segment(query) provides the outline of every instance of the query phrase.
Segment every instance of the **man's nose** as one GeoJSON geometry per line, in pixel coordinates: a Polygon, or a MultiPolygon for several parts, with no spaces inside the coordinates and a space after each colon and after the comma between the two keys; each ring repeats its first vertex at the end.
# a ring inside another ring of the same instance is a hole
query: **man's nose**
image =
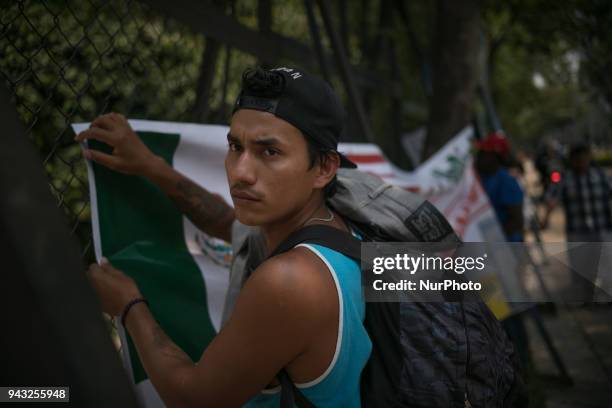
{"type": "Polygon", "coordinates": [[[236,160],[234,163],[232,174],[233,173],[234,182],[239,182],[248,184],[252,185],[256,182],[256,178],[255,165],[256,167],[255,158],[248,152],[243,152],[236,160]]]}

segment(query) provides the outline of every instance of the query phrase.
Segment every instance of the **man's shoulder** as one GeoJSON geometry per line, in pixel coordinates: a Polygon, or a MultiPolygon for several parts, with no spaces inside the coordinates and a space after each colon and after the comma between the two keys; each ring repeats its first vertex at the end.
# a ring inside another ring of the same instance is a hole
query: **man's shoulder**
{"type": "Polygon", "coordinates": [[[518,181],[515,176],[514,176],[505,168],[503,168],[498,171],[497,176],[503,182],[505,186],[515,190],[522,190],[518,181]]]}
{"type": "Polygon", "coordinates": [[[294,283],[317,282],[324,275],[325,264],[310,250],[302,246],[298,246],[290,250],[275,256],[262,263],[253,273],[253,277],[257,277],[261,280],[270,283],[274,283],[281,287],[286,285],[293,289],[294,283]]]}
{"type": "Polygon", "coordinates": [[[516,181],[516,178],[509,172],[507,168],[503,167],[501,168],[500,168],[496,174],[497,177],[504,180],[505,181],[516,181]]]}
{"type": "Polygon", "coordinates": [[[324,263],[309,249],[299,246],[269,259],[262,263],[253,273],[249,279],[249,284],[261,289],[271,296],[279,296],[293,303],[302,304],[310,308],[322,300],[326,293],[335,293],[333,280],[324,263]]]}

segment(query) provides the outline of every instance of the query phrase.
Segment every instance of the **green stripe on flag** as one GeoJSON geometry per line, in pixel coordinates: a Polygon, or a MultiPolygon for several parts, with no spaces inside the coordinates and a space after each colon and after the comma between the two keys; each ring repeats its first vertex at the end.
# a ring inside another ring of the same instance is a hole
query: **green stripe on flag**
{"type": "MultiPolygon", "coordinates": [[[[205,283],[197,264],[189,253],[184,236],[182,215],[166,195],[158,188],[142,177],[124,175],[94,164],[95,180],[102,252],[115,267],[124,271],[136,281],[142,293],[149,301],[151,311],[160,325],[173,341],[187,353],[194,361],[198,361],[204,349],[216,334],[207,310],[205,283]]],[[[142,139],[151,150],[172,165],[174,153],[180,141],[180,135],[148,132],[138,132],[142,139]]],[[[135,383],[138,383],[147,378],[131,339],[127,336],[135,383]]],[[[91,140],[90,145],[93,149],[110,152],[108,145],[91,140]]]]}

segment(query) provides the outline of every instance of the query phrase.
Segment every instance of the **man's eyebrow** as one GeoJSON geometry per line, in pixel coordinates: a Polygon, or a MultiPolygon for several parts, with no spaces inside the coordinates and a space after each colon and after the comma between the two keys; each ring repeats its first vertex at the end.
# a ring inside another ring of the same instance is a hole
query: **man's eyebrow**
{"type": "MultiPolygon", "coordinates": [[[[252,143],[257,145],[264,146],[272,146],[280,144],[282,144],[281,140],[277,138],[273,137],[267,137],[265,138],[256,138],[252,143]]],[[[227,137],[228,142],[235,143],[240,143],[240,141],[237,137],[233,136],[230,132],[229,134],[228,132],[227,137]]]]}
{"type": "Polygon", "coordinates": [[[258,145],[265,146],[272,146],[277,145],[282,143],[279,139],[272,137],[268,137],[270,138],[266,138],[256,139],[253,143],[258,145]]]}

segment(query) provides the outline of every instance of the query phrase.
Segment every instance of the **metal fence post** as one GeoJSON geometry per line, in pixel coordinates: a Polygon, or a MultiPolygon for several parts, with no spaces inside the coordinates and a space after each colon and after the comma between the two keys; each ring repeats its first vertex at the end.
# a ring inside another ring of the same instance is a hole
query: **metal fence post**
{"type": "Polygon", "coordinates": [[[0,189],[2,196],[0,203],[0,252],[3,265],[0,275],[2,292],[0,299],[3,332],[0,338],[0,383],[4,386],[70,386],[70,400],[76,406],[101,407],[132,407],[137,405],[135,396],[103,320],[98,302],[86,279],[79,249],[54,201],[39,158],[28,139],[6,88],[3,84],[0,88],[0,121],[4,129],[0,141],[0,189]]]}

